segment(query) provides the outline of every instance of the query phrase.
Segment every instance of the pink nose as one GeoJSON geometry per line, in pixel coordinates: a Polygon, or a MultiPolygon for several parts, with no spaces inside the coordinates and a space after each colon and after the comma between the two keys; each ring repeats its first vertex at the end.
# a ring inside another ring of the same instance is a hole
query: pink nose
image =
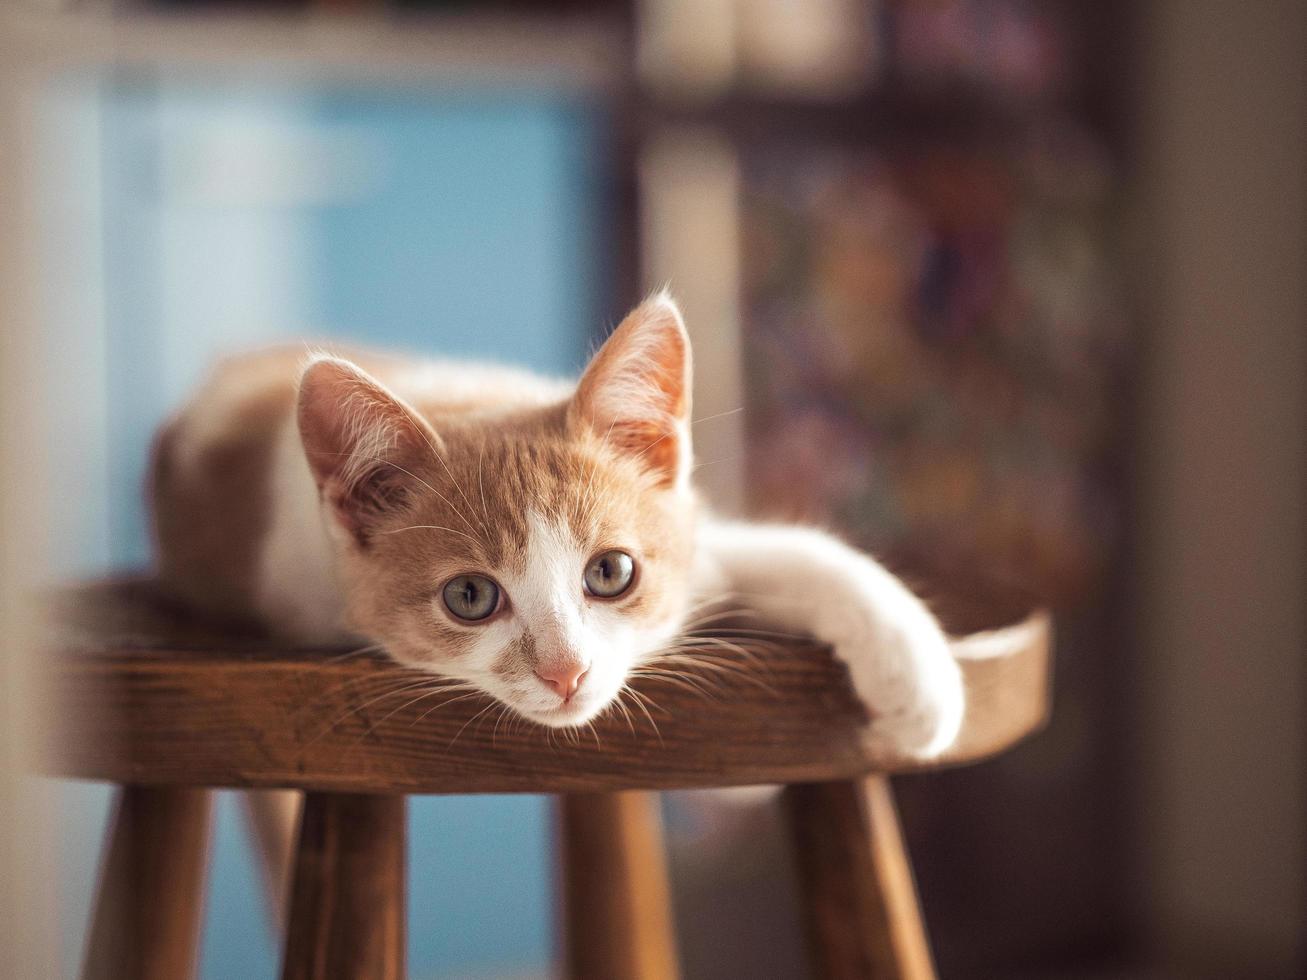
{"type": "Polygon", "coordinates": [[[585,666],[574,662],[555,666],[542,666],[536,668],[535,673],[540,679],[566,701],[575,694],[588,670],[585,666]]]}

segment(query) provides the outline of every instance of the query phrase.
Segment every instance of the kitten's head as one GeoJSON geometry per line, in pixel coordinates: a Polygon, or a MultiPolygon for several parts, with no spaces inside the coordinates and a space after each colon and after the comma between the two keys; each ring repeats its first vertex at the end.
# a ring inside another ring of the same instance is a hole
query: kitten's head
{"type": "Polygon", "coordinates": [[[659,294],[630,314],[591,362],[569,400],[542,408],[475,415],[432,426],[412,407],[346,360],[322,357],[308,366],[301,381],[298,412],[300,432],[335,545],[352,628],[382,642],[398,661],[471,683],[533,721],[552,726],[582,725],[616,699],[631,670],[673,638],[685,616],[693,548],[694,500],[689,485],[690,349],[679,313],[670,298],[659,294]]]}

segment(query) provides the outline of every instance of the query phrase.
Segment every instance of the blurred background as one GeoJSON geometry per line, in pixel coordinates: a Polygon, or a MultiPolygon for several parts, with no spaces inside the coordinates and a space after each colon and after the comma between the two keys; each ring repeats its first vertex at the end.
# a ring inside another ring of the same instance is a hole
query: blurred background
{"type": "MultiPolygon", "coordinates": [[[[895,781],[942,977],[1289,978],[1307,976],[1306,307],[1307,11],[1300,2],[945,0],[412,0],[11,2],[0,15],[0,307],[6,482],[0,624],[14,637],[24,617],[13,586],[138,570],[149,561],[140,488],[150,434],[220,352],[293,337],[341,339],[421,353],[487,357],[569,374],[644,291],[668,281],[684,305],[695,346],[698,479],[720,510],[833,525],[883,558],[939,606],[995,620],[1035,603],[1054,607],[1059,629],[1053,722],[1043,735],[983,766],[895,781]]],[[[548,800],[416,798],[411,805],[410,962],[414,977],[541,977],[553,964],[548,800]]],[[[683,964],[687,977],[802,977],[804,971],[784,845],[769,808],[687,792],[665,797],[683,964]]],[[[13,774],[4,782],[6,891],[29,917],[1,946],[31,956],[44,976],[77,974],[109,790],[13,774]]],[[[220,801],[201,969],[204,978],[276,976],[278,957],[233,799],[220,801]]],[[[27,713],[17,641],[5,660],[5,757],[15,762],[27,713]]]]}

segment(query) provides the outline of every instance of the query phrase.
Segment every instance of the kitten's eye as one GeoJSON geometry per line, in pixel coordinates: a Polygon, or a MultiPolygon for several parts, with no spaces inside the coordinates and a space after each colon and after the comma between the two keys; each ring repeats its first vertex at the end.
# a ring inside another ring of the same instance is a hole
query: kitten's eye
{"type": "Polygon", "coordinates": [[[445,605],[454,616],[462,620],[471,621],[483,620],[490,616],[498,609],[500,602],[500,589],[490,578],[478,575],[459,575],[449,581],[444,587],[442,594],[445,605]]]}
{"type": "Polygon", "coordinates": [[[584,583],[589,594],[601,598],[614,598],[625,592],[630,586],[634,578],[635,564],[631,556],[621,550],[612,550],[603,553],[594,558],[587,567],[584,574],[584,583]]]}

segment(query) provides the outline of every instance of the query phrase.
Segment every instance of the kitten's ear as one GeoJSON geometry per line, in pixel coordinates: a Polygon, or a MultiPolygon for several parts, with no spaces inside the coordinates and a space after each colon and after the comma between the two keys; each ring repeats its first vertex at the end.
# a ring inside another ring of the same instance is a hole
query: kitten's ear
{"type": "Polygon", "coordinates": [[[688,483],[691,453],[690,441],[691,355],[688,337],[677,305],[666,292],[658,292],[629,314],[605,343],[581,377],[571,408],[574,424],[585,425],[605,440],[607,445],[637,458],[659,477],[661,485],[683,487],[688,483]]]}
{"type": "Polygon", "coordinates": [[[429,425],[397,397],[351,362],[324,356],[309,363],[300,380],[297,412],[299,429],[307,460],[323,500],[331,504],[336,520],[362,544],[377,521],[404,507],[423,484],[413,473],[431,456],[439,438],[429,425]]]}

